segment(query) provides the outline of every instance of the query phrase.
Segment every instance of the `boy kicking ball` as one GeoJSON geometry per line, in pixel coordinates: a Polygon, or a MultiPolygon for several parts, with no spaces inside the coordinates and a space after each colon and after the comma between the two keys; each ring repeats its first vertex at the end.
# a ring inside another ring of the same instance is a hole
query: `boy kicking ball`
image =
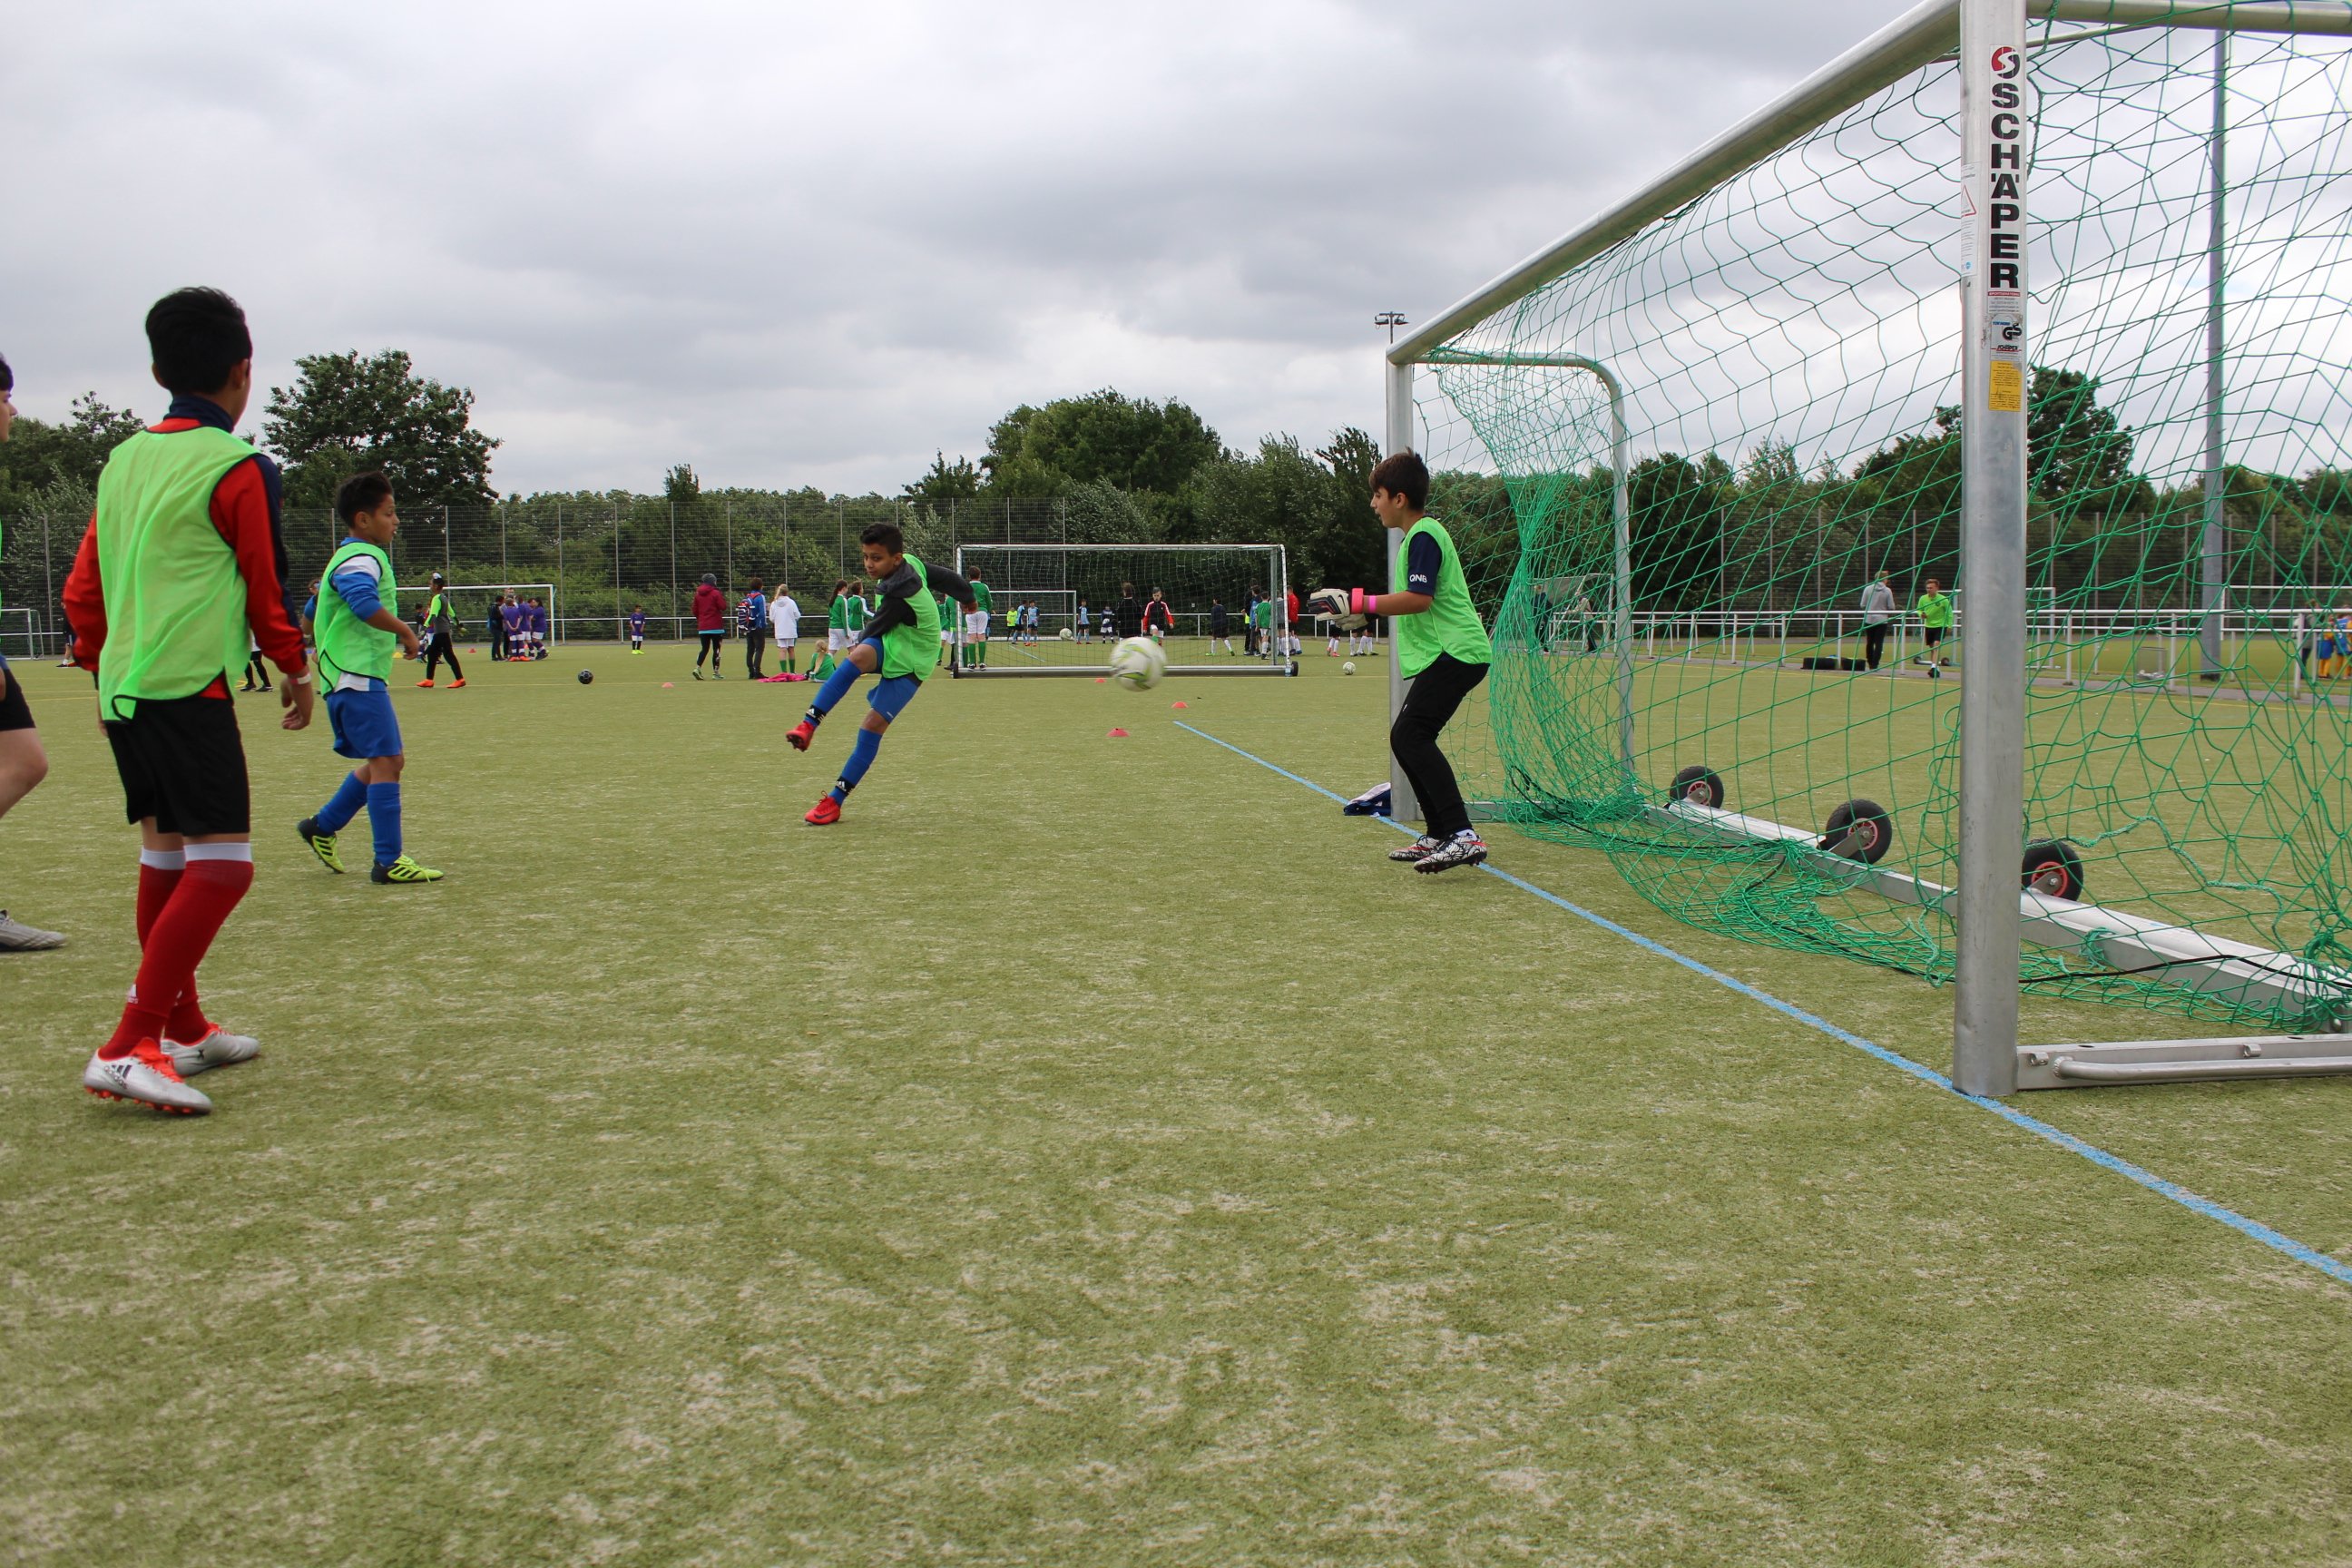
{"type": "Polygon", "coordinates": [[[415,632],[394,613],[392,566],[386,551],[399,527],[392,485],[382,473],[363,473],[343,481],[334,504],[349,535],[330,559],[317,618],[320,668],[328,684],[326,699],[336,753],[359,762],[326,804],[297,828],[305,844],[329,870],[343,873],[335,837],[363,805],[368,812],[373,840],[373,883],[407,885],[442,880],[443,872],[419,866],[403,850],[401,783],[404,752],[388,687],[394,648],[413,658],[419,646],[415,632]]]}
{"type": "Polygon", "coordinates": [[[972,584],[955,574],[905,554],[903,534],[896,524],[877,522],[861,532],[861,546],[866,574],[877,582],[878,607],[823,686],[801,722],[786,737],[795,750],[808,751],[818,725],[864,674],[879,675],[853,749],[834,789],[805,815],[804,822],[820,826],[838,823],[843,802],[862,780],[877,754],[883,734],[919,689],[921,679],[934,668],[940,617],[939,595],[944,595],[970,611],[976,601],[972,584]]]}
{"type": "Polygon", "coordinates": [[[1407,450],[1384,458],[1372,471],[1370,506],[1385,527],[1403,531],[1393,591],[1383,595],[1362,589],[1320,589],[1313,597],[1331,614],[1391,617],[1391,637],[1400,672],[1412,683],[1391,731],[1391,750],[1420,801],[1427,833],[1389,857],[1429,874],[1485,861],[1488,850],[1472,827],[1454,773],[1437,744],[1438,736],[1464,700],[1486,677],[1492,659],[1491,644],[1468,592],[1455,546],[1444,526],[1425,512],[1431,476],[1420,457],[1407,450]]]}
{"type": "Polygon", "coordinates": [[[163,298],[146,317],[154,379],[174,395],[164,420],[116,446],[100,474],[93,515],[63,595],[79,665],[97,673],[100,715],[142,843],[135,917],[142,952],[135,981],[113,1034],[90,1058],[80,1080],[87,1092],[190,1115],[210,1111],[211,1100],[184,1082],[193,1074],[251,1058],[259,1044],[211,1024],[200,1006],[194,976],[213,941],[253,882],[248,775],[228,675],[247,663],[249,632],[280,670],[281,728],[299,731],[310,721],[315,690],[301,637],[286,615],[276,467],[232,433],[252,394],[252,343],[241,308],[216,289],[186,289],[163,298]]]}

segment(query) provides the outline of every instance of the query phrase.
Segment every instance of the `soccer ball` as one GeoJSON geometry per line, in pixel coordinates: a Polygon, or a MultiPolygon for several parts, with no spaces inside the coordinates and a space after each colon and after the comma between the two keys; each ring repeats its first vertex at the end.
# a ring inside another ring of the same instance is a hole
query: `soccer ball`
{"type": "Polygon", "coordinates": [[[1165,674],[1167,661],[1165,653],[1159,645],[1145,637],[1137,637],[1125,639],[1116,647],[1109,661],[1110,677],[1119,684],[1134,690],[1146,690],[1157,686],[1165,674]]]}
{"type": "Polygon", "coordinates": [[[1058,634],[1060,640],[1068,641],[1075,639],[1072,629],[1068,627],[1063,627],[1058,634]]]}
{"type": "Polygon", "coordinates": [[[578,671],[577,679],[581,684],[585,685],[593,683],[594,677],[593,670],[586,668],[583,668],[578,671]]]}
{"type": "Polygon", "coordinates": [[[1356,671],[1356,667],[1352,660],[1343,662],[1340,672],[1344,676],[1352,676],[1356,671]]]}

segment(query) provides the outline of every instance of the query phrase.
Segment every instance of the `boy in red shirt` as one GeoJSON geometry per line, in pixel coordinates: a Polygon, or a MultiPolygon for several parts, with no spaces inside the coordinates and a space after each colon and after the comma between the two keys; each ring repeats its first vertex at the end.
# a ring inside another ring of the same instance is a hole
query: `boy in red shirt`
{"type": "Polygon", "coordinates": [[[212,1103],[186,1078],[256,1056],[258,1042],[213,1025],[200,1006],[194,974],[210,944],[253,880],[248,777],[227,677],[247,659],[248,634],[287,677],[279,686],[283,729],[300,730],[311,721],[315,690],[304,645],[286,609],[278,473],[269,459],[231,434],[252,395],[252,344],[241,308],[215,289],[184,289],[157,302],[145,321],[156,381],[174,395],[164,420],[120,445],[109,458],[64,595],[79,666],[96,673],[101,720],[142,845],[136,909],[142,959],[118,1026],[85,1066],[82,1087],[103,1099],[129,1099],[178,1113],[206,1113],[212,1103]]]}

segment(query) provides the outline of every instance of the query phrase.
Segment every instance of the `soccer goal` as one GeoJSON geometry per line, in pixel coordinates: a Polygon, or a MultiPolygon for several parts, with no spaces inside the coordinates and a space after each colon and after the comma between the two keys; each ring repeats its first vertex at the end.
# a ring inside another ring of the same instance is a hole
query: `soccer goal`
{"type": "Polygon", "coordinates": [[[956,571],[989,590],[989,626],[984,638],[955,615],[953,670],[958,677],[1101,675],[1113,646],[1126,636],[1154,635],[1165,648],[1171,675],[1295,675],[1285,551],[1278,544],[1059,545],[963,545],[956,551],[956,571]],[[1037,608],[1034,634],[1016,616],[1029,605],[1037,608]]]}
{"type": "MultiPolygon", "coordinates": [[[[449,596],[451,611],[460,624],[460,637],[489,638],[489,620],[505,594],[512,593],[520,602],[536,598],[548,609],[550,644],[567,640],[560,613],[557,585],[549,583],[452,584],[440,590],[449,596]]],[[[395,614],[415,624],[430,602],[434,589],[430,586],[397,586],[395,614]]]]}
{"type": "Polygon", "coordinates": [[[1468,787],[1529,831],[1599,848],[1657,907],[1709,931],[1893,968],[1955,987],[1954,1082],[1971,1093],[2162,1079],[2280,1076],[2352,1068],[2352,771],[2341,766],[2350,676],[2320,674],[2314,634],[2272,606],[2317,602],[2352,569],[2352,6],[2338,3],[2171,5],[2157,0],[1928,0],[1633,195],[1423,325],[1389,353],[1387,448],[1421,450],[1437,474],[1432,508],[1478,545],[1463,552],[1497,650],[1468,787]],[[2290,1033],[2287,1038],[2021,1047],[2025,990],[2290,1033]],[[2231,584],[2263,584],[2263,620],[2231,607],[2231,584]]]}
{"type": "Polygon", "coordinates": [[[47,639],[38,627],[34,610],[24,607],[0,607],[0,657],[29,660],[40,655],[47,639]]]}

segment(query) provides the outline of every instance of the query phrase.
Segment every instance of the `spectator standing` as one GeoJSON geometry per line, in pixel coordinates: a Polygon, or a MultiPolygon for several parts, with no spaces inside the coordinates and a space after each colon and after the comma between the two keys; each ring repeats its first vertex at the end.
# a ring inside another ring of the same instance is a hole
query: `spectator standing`
{"type": "Polygon", "coordinates": [[[1864,590],[1860,605],[1863,615],[1865,664],[1868,670],[1876,671],[1879,668],[1895,609],[1895,598],[1885,571],[1882,570],[1864,590]]]}
{"type": "Polygon", "coordinates": [[[788,584],[780,582],[775,595],[770,605],[771,626],[782,672],[796,673],[795,653],[801,608],[791,594],[788,584]]]}
{"type": "Polygon", "coordinates": [[[761,578],[755,577],[751,580],[746,596],[738,605],[738,619],[745,641],[747,678],[753,679],[762,679],[763,672],[761,667],[770,631],[768,601],[761,578]]]}
{"type": "Polygon", "coordinates": [[[695,591],[693,604],[699,645],[693,677],[698,682],[703,679],[702,669],[706,660],[710,664],[713,679],[723,679],[722,653],[727,615],[726,595],[717,587],[715,574],[704,574],[695,591]]]}

